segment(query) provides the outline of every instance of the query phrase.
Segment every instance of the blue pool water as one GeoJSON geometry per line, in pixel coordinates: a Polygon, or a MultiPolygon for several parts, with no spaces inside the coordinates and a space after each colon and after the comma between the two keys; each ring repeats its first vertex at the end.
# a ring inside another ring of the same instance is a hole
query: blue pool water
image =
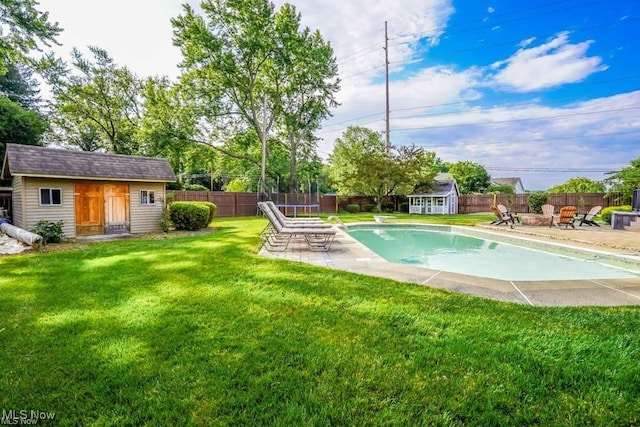
{"type": "Polygon", "coordinates": [[[468,236],[451,231],[450,227],[382,226],[351,226],[348,231],[350,235],[389,262],[412,265],[421,267],[495,279],[523,281],[596,279],[613,278],[640,278],[640,271],[634,271],[603,264],[593,256],[586,258],[556,254],[514,245],[468,236]]]}

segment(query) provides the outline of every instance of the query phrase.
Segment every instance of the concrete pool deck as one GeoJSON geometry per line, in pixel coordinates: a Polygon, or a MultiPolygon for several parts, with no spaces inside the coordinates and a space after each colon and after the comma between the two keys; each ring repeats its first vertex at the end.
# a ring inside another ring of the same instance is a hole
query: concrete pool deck
{"type": "MultiPolygon", "coordinates": [[[[307,263],[362,274],[381,277],[503,301],[539,306],[595,306],[640,305],[640,279],[605,279],[538,281],[508,281],[477,277],[405,265],[389,263],[340,230],[329,252],[310,252],[303,241],[293,240],[285,252],[270,252],[262,248],[259,253],[265,256],[307,263]]],[[[511,237],[520,238],[592,252],[605,255],[612,254],[629,260],[636,265],[640,265],[640,232],[613,230],[607,224],[600,227],[578,227],[571,229],[528,226],[517,226],[513,229],[503,226],[494,226],[487,224],[479,224],[474,227],[461,227],[511,237]]]]}

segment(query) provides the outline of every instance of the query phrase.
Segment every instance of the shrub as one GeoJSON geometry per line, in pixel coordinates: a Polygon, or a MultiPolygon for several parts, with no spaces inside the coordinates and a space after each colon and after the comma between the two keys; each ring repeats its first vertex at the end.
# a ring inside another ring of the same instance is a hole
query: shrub
{"type": "Polygon", "coordinates": [[[193,231],[208,227],[208,220],[210,213],[210,209],[201,203],[187,202],[173,202],[170,207],[170,218],[172,222],[177,230],[188,230],[193,231]]]}
{"type": "Polygon", "coordinates": [[[54,221],[41,220],[32,228],[31,232],[35,233],[43,237],[43,244],[52,243],[57,243],[61,242],[64,237],[63,226],[63,221],[52,222],[54,221]]]}
{"type": "Polygon", "coordinates": [[[184,190],[193,191],[209,191],[209,189],[203,185],[199,184],[188,184],[184,186],[184,190]]]}
{"type": "Polygon", "coordinates": [[[394,211],[395,206],[393,202],[386,202],[381,204],[382,211],[391,213],[392,212],[394,211]]]}
{"type": "Polygon", "coordinates": [[[360,212],[360,208],[359,205],[355,204],[347,204],[345,207],[345,211],[349,213],[356,213],[360,212]]]}
{"type": "Polygon", "coordinates": [[[528,205],[531,211],[540,214],[542,213],[542,206],[547,203],[547,193],[542,191],[537,191],[529,194],[528,201],[528,205]]]}
{"type": "Polygon", "coordinates": [[[201,205],[206,206],[209,211],[207,226],[213,221],[213,219],[217,212],[217,207],[214,203],[208,202],[193,202],[201,205]]]}
{"type": "Polygon", "coordinates": [[[616,211],[631,212],[633,208],[629,205],[623,205],[621,206],[612,206],[602,209],[601,214],[600,212],[601,219],[605,222],[609,224],[611,224],[611,222],[612,212],[616,211]]]}
{"type": "Polygon", "coordinates": [[[402,202],[400,205],[400,211],[406,213],[410,212],[409,211],[409,202],[402,202]]]}
{"type": "Polygon", "coordinates": [[[377,212],[377,206],[374,204],[365,204],[363,210],[365,212],[377,212]]]}

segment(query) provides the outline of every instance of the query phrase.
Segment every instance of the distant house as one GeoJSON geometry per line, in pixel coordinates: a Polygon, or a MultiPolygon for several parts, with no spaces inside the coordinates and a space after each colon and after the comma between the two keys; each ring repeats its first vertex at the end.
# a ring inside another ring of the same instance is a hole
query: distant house
{"type": "Polygon", "coordinates": [[[2,179],[12,179],[12,224],[28,230],[41,220],[57,221],[62,220],[65,236],[72,238],[78,236],[123,233],[140,233],[158,231],[166,196],[166,183],[175,181],[175,174],[166,159],[65,150],[26,145],[8,144],[1,172],[2,179]]]}
{"type": "Polygon", "coordinates": [[[521,179],[518,177],[509,177],[505,178],[491,178],[491,184],[496,185],[508,185],[514,189],[515,194],[522,194],[526,192],[522,183],[521,179]]]}
{"type": "Polygon", "coordinates": [[[423,191],[408,196],[409,202],[409,214],[458,214],[458,204],[459,192],[456,181],[448,174],[437,175],[431,185],[425,188],[421,189],[423,191]]]}

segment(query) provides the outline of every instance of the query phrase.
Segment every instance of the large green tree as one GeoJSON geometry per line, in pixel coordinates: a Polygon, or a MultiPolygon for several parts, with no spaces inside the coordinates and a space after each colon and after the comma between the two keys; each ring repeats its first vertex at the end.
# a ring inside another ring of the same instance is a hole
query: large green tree
{"type": "Polygon", "coordinates": [[[480,164],[469,161],[459,161],[449,165],[448,172],[452,174],[455,179],[461,194],[483,192],[490,187],[490,176],[484,167],[480,164]]]}
{"type": "Polygon", "coordinates": [[[565,183],[551,187],[547,192],[552,193],[602,193],[606,191],[605,184],[600,181],[594,180],[584,177],[577,177],[567,180],[565,183]]]}
{"type": "Polygon", "coordinates": [[[609,173],[609,177],[604,180],[609,186],[609,193],[613,194],[617,193],[621,194],[624,198],[630,198],[634,189],[640,188],[640,157],[631,161],[629,166],[623,168],[619,171],[609,173]]]}
{"type": "Polygon", "coordinates": [[[52,112],[51,117],[54,133],[51,138],[58,142],[88,151],[101,150],[119,154],[140,154],[139,143],[135,137],[142,115],[141,107],[143,88],[143,81],[127,68],[118,66],[104,49],[89,46],[93,59],[86,59],[78,49],[73,48],[72,55],[71,70],[64,62],[49,58],[50,62],[44,66],[43,74],[51,86],[54,99],[51,108],[52,112]]]}
{"type": "Polygon", "coordinates": [[[288,145],[293,165],[290,174],[295,176],[295,162],[300,152],[315,142],[310,136],[334,104],[333,95],[338,89],[336,76],[337,70],[330,46],[322,40],[319,33],[300,28],[300,17],[292,6],[286,5],[276,12],[274,5],[267,0],[206,0],[201,5],[203,16],[196,13],[192,7],[185,5],[183,14],[171,21],[174,27],[174,44],[180,48],[183,55],[181,81],[193,89],[194,101],[198,106],[199,122],[222,133],[230,129],[256,135],[255,145],[260,146],[261,173],[265,179],[270,137],[280,134],[288,145]]]}
{"type": "Polygon", "coordinates": [[[0,95],[4,96],[26,108],[36,111],[40,108],[41,100],[39,94],[39,86],[37,81],[33,77],[33,71],[24,65],[7,62],[7,71],[4,75],[0,75],[0,95]]]}
{"type": "Polygon", "coordinates": [[[48,12],[42,12],[37,9],[38,4],[37,0],[0,0],[0,76],[8,71],[8,62],[16,63],[29,61],[27,55],[34,50],[40,50],[39,42],[45,46],[57,43],[56,38],[62,30],[57,23],[51,23],[48,19],[48,12]]]}
{"type": "Polygon", "coordinates": [[[354,195],[373,196],[379,210],[385,197],[393,194],[398,195],[405,195],[412,191],[415,186],[420,184],[424,185],[432,181],[436,173],[434,153],[428,152],[416,147],[405,147],[393,148],[387,152],[386,144],[379,133],[364,127],[350,126],[341,137],[337,139],[332,153],[329,158],[329,177],[331,182],[335,187],[340,195],[354,195]]]}
{"type": "Polygon", "coordinates": [[[37,113],[24,107],[4,96],[0,96],[0,159],[4,159],[6,147],[6,143],[11,143],[33,145],[42,145],[42,136],[48,126],[46,121],[37,113]]]}

